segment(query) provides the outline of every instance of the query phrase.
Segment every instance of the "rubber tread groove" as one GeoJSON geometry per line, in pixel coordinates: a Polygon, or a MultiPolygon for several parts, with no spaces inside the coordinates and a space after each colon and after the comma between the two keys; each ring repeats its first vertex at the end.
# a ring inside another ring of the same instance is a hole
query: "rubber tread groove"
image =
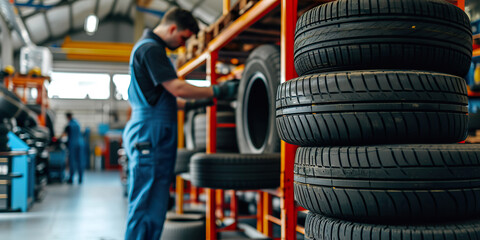
{"type": "Polygon", "coordinates": [[[231,154],[223,153],[213,154],[197,153],[191,157],[190,166],[191,181],[194,186],[219,189],[232,189],[237,190],[252,189],[275,188],[279,186],[280,182],[280,154],[231,154]]]}
{"type": "Polygon", "coordinates": [[[393,0],[388,1],[374,0],[341,0],[321,5],[308,11],[298,19],[295,34],[295,66],[298,74],[301,75],[318,72],[360,69],[389,68],[428,70],[449,73],[459,76],[464,76],[468,70],[472,48],[470,22],[468,16],[460,9],[448,3],[439,1],[393,0]],[[323,40],[333,42],[330,46],[324,45],[323,40]],[[344,6],[344,14],[339,13],[340,6],[344,6]],[[310,58],[312,51],[315,59],[310,58]],[[347,61],[344,55],[350,56],[347,61]]]}
{"type": "Polygon", "coordinates": [[[351,145],[397,143],[450,143],[462,141],[466,138],[468,124],[467,105],[468,99],[464,79],[451,75],[436,73],[412,71],[383,71],[373,70],[369,71],[337,72],[333,73],[306,75],[283,83],[278,87],[276,103],[276,121],[281,127],[277,129],[282,140],[292,144],[304,146],[335,145],[351,145]],[[308,120],[300,121],[295,121],[299,118],[308,120]]]}

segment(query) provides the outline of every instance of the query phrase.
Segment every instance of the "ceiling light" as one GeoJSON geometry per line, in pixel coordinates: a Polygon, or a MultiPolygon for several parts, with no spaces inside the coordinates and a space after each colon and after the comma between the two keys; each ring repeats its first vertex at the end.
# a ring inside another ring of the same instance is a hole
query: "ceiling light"
{"type": "Polygon", "coordinates": [[[87,34],[88,35],[92,35],[97,31],[98,25],[98,18],[96,15],[92,14],[85,19],[84,29],[87,34]]]}

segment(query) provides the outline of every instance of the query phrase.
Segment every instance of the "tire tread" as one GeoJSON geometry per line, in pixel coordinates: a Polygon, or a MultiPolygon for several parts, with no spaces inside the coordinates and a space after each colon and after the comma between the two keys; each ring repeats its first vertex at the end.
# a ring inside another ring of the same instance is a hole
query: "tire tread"
{"type": "Polygon", "coordinates": [[[294,185],[295,198],[301,206],[315,213],[348,220],[377,221],[386,221],[398,223],[404,223],[412,221],[460,219],[480,217],[480,209],[478,201],[480,194],[480,146],[475,144],[407,145],[358,146],[346,147],[301,147],[297,150],[294,167],[295,180],[294,185]],[[308,180],[310,179],[325,179],[322,184],[308,180]],[[368,185],[360,183],[368,181],[368,185]]]}

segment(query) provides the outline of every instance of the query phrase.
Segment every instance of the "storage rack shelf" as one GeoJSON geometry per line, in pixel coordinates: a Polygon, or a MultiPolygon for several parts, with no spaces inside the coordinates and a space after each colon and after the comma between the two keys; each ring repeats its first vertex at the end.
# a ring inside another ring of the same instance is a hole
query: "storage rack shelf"
{"type": "Polygon", "coordinates": [[[37,89],[37,96],[34,102],[41,107],[41,112],[38,116],[38,121],[41,126],[46,126],[46,109],[49,108],[48,97],[46,86],[46,82],[50,82],[50,77],[46,76],[37,76],[27,75],[16,73],[15,74],[5,77],[4,80],[5,87],[13,92],[17,92],[17,89],[23,89],[21,99],[24,104],[27,104],[27,93],[29,89],[37,89]]]}

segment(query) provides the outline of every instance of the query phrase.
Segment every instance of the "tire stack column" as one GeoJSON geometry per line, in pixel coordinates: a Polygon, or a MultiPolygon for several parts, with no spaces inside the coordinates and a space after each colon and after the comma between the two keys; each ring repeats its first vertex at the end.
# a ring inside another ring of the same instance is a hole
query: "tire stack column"
{"type": "Polygon", "coordinates": [[[310,211],[305,224],[305,234],[308,239],[374,240],[407,239],[480,239],[480,146],[471,144],[455,144],[465,139],[468,125],[466,84],[464,79],[471,59],[472,41],[469,19],[462,10],[443,0],[338,0],[313,8],[301,16],[297,23],[295,38],[295,66],[299,77],[279,85],[276,98],[276,122],[280,138],[289,143],[299,145],[296,155],[294,170],[294,189],[296,202],[310,211]]]}
{"type": "Polygon", "coordinates": [[[4,120],[5,119],[1,119],[0,122],[0,152],[5,152],[10,151],[10,149],[8,145],[8,139],[9,141],[8,135],[9,129],[8,125],[3,122],[4,120]]]}

